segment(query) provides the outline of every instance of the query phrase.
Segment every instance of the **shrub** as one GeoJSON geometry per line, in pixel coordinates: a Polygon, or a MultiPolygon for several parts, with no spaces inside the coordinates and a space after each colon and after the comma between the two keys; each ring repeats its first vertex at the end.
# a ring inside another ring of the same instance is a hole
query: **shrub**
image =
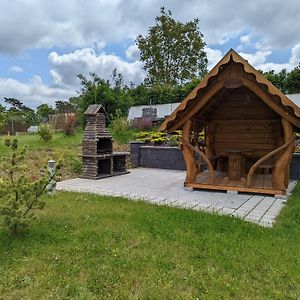
{"type": "Polygon", "coordinates": [[[166,144],[168,140],[167,136],[166,138],[166,133],[162,132],[156,132],[151,131],[147,132],[141,132],[136,135],[138,141],[144,142],[149,145],[159,145],[166,144]]]}
{"type": "Polygon", "coordinates": [[[48,141],[52,140],[53,135],[50,125],[46,124],[42,124],[39,126],[38,133],[44,142],[48,142],[48,141]]]}
{"type": "Polygon", "coordinates": [[[180,137],[181,137],[181,135],[175,134],[173,135],[171,135],[169,139],[169,146],[173,147],[178,146],[180,137]]]}
{"type": "Polygon", "coordinates": [[[124,117],[122,115],[120,110],[117,110],[116,117],[114,117],[111,123],[110,128],[113,132],[121,134],[126,132],[127,130],[128,132],[129,127],[127,119],[124,117]]]}
{"type": "Polygon", "coordinates": [[[117,115],[113,119],[110,126],[109,127],[110,133],[113,135],[114,139],[121,143],[128,143],[129,139],[133,138],[133,132],[135,133],[136,130],[130,129],[129,128],[129,124],[126,118],[121,115],[121,111],[117,109],[117,115]]]}
{"type": "Polygon", "coordinates": [[[151,141],[153,145],[160,145],[167,144],[168,140],[169,140],[166,133],[162,132],[153,132],[151,135],[151,141]]]}
{"type": "Polygon", "coordinates": [[[2,220],[1,226],[2,225],[7,228],[12,235],[15,235],[25,230],[34,218],[37,211],[44,208],[45,202],[39,199],[41,196],[46,193],[48,184],[50,183],[54,176],[49,174],[46,170],[39,173],[39,177],[29,177],[27,168],[24,164],[24,149],[18,149],[18,144],[16,139],[12,140],[6,138],[5,143],[10,151],[9,157],[1,160],[0,169],[6,171],[1,173],[0,188],[0,216],[2,220]]]}
{"type": "Polygon", "coordinates": [[[82,161],[76,158],[72,161],[72,171],[77,174],[81,174],[82,168],[82,161]]]}
{"type": "MultiPolygon", "coordinates": [[[[182,135],[182,131],[177,129],[174,133],[170,134],[165,132],[147,131],[142,131],[136,134],[135,137],[137,141],[144,142],[148,145],[154,145],[152,146],[158,145],[169,146],[174,147],[179,146],[182,135]]],[[[205,142],[204,141],[204,133],[203,131],[199,133],[199,141],[205,142]]]]}

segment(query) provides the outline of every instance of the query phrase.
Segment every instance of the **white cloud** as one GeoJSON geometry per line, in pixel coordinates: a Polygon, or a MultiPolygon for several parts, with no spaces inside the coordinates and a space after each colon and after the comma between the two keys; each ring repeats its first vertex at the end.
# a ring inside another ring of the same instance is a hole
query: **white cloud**
{"type": "MultiPolygon", "coordinates": [[[[300,61],[300,43],[292,48],[291,52],[291,56],[288,61],[289,62],[283,63],[279,63],[267,62],[268,58],[273,52],[269,50],[258,50],[254,53],[246,53],[240,51],[239,54],[251,64],[255,68],[263,71],[267,71],[274,70],[275,72],[279,72],[284,68],[290,71],[294,68],[299,65],[300,61]]],[[[208,61],[208,70],[210,70],[217,64],[224,54],[219,50],[213,49],[206,46],[205,52],[206,50],[208,61]]]]}
{"type": "Polygon", "coordinates": [[[12,72],[19,73],[23,72],[23,69],[19,66],[13,66],[9,68],[9,71],[12,72]]]}
{"type": "Polygon", "coordinates": [[[208,70],[210,70],[220,61],[223,56],[222,52],[220,50],[212,49],[208,47],[206,47],[205,50],[207,55],[208,63],[208,70]]]}
{"type": "Polygon", "coordinates": [[[115,68],[123,75],[126,83],[134,82],[139,84],[144,78],[145,74],[142,68],[142,64],[140,61],[128,62],[115,55],[102,53],[98,55],[92,48],[85,48],[83,49],[79,49],[73,52],[62,55],[60,55],[55,52],[50,53],[49,57],[49,61],[51,65],[51,69],[50,73],[55,84],[62,86],[78,86],[79,82],[76,76],[79,74],[87,75],[91,72],[98,74],[101,78],[111,80],[110,76],[115,68]]]}
{"type": "Polygon", "coordinates": [[[140,52],[137,45],[135,44],[132,45],[127,48],[125,53],[128,60],[132,61],[136,61],[140,59],[140,52]]]}
{"type": "Polygon", "coordinates": [[[255,66],[264,64],[266,61],[267,57],[271,55],[272,53],[272,51],[268,51],[268,50],[263,51],[259,50],[252,54],[240,52],[239,53],[242,57],[248,61],[251,65],[255,66]]]}
{"type": "Polygon", "coordinates": [[[72,1],[62,1],[58,0],[48,1],[39,0],[23,1],[19,1],[17,6],[13,1],[4,0],[0,2],[0,38],[7,42],[0,44],[0,51],[10,53],[21,51],[26,48],[37,47],[42,47],[49,48],[53,46],[83,46],[90,45],[101,42],[105,42],[110,34],[108,27],[112,19],[113,13],[116,8],[117,1],[97,1],[95,0],[86,2],[82,0],[72,1]]]}
{"type": "MultiPolygon", "coordinates": [[[[236,51],[242,52],[246,49],[245,48],[249,47],[253,47],[253,45],[256,49],[260,49],[255,47],[257,46],[252,42],[251,37],[252,39],[252,35],[250,34],[246,34],[248,35],[244,35],[240,36],[239,40],[241,44],[236,47],[236,51]]],[[[260,50],[262,50],[261,48],[260,50]]]]}
{"type": "Polygon", "coordinates": [[[209,1],[189,0],[188,2],[177,0],[128,0],[124,1],[118,0],[91,0],[87,1],[81,0],[66,1],[58,0],[47,1],[41,0],[19,1],[17,5],[12,0],[1,0],[0,5],[0,39],[6,43],[0,43],[0,53],[14,53],[19,52],[27,48],[37,47],[68,46],[75,48],[93,47],[96,43],[106,43],[122,41],[129,38],[135,38],[139,33],[145,34],[149,26],[154,24],[154,19],[159,13],[159,7],[164,6],[172,11],[175,19],[186,21],[199,17],[201,30],[207,43],[211,45],[225,42],[238,35],[245,30],[251,31],[254,36],[258,35],[262,37],[260,44],[280,48],[291,47],[299,42],[300,23],[298,19],[300,14],[299,0],[289,0],[288,5],[282,5],[282,0],[259,0],[247,1],[233,0],[223,1],[219,0],[209,1]]]}
{"type": "Polygon", "coordinates": [[[106,44],[104,41],[95,41],[93,47],[95,49],[98,51],[99,51],[105,48],[106,44]]]}
{"type": "Polygon", "coordinates": [[[280,63],[266,62],[267,61],[267,57],[271,55],[273,51],[267,50],[259,50],[252,54],[240,52],[239,53],[244,59],[248,60],[250,64],[254,66],[254,67],[263,71],[267,71],[274,70],[275,72],[279,72],[283,69],[287,69],[287,71],[290,71],[298,65],[300,61],[300,43],[299,43],[292,48],[291,53],[291,57],[290,57],[288,62],[284,63],[280,63]]]}
{"type": "Polygon", "coordinates": [[[292,50],[292,55],[290,59],[290,64],[295,67],[296,65],[297,67],[300,63],[300,43],[299,43],[293,47],[292,50]]]}
{"type": "Polygon", "coordinates": [[[281,71],[283,69],[287,69],[289,71],[293,69],[289,63],[281,63],[283,64],[269,62],[264,64],[256,66],[256,68],[265,72],[273,70],[277,73],[281,71]]]}
{"type": "Polygon", "coordinates": [[[251,34],[247,34],[249,35],[244,35],[240,37],[240,41],[242,44],[246,44],[246,45],[250,43],[251,41],[251,34]]]}
{"type": "Polygon", "coordinates": [[[38,76],[34,76],[29,82],[23,83],[17,80],[9,78],[0,78],[0,99],[3,99],[5,97],[13,97],[22,101],[27,105],[34,108],[43,103],[54,105],[57,100],[65,99],[65,100],[72,96],[76,96],[76,91],[71,89],[64,89],[57,87],[47,85],[43,83],[42,79],[38,76]]]}
{"type": "MultiPolygon", "coordinates": [[[[223,33],[221,34],[216,41],[218,44],[222,45],[228,42],[232,39],[234,39],[238,37],[240,33],[239,29],[234,31],[223,33]]],[[[209,36],[207,36],[208,41],[209,43],[209,36]]]]}
{"type": "Polygon", "coordinates": [[[69,53],[61,55],[55,52],[49,53],[49,62],[51,67],[50,74],[52,78],[52,84],[49,85],[45,84],[40,76],[34,76],[26,83],[10,78],[0,78],[0,99],[7,97],[13,97],[19,99],[31,107],[36,107],[42,103],[48,103],[54,105],[56,100],[66,100],[72,96],[77,96],[76,92],[80,87],[80,82],[77,77],[78,74],[88,75],[90,72],[94,72],[104,79],[110,80],[112,72],[115,68],[123,75],[126,83],[134,82],[139,83],[143,81],[145,73],[142,67],[142,63],[138,61],[128,62],[117,56],[103,53],[97,54],[92,48],[79,49],[69,53]]]}

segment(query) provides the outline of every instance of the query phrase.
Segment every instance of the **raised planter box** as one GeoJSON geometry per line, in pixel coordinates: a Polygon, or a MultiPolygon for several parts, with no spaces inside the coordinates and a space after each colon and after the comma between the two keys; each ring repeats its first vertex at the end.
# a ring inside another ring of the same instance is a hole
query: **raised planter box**
{"type": "MultiPolygon", "coordinates": [[[[164,169],[182,170],[186,170],[186,168],[183,156],[181,150],[177,147],[150,146],[146,146],[144,142],[130,142],[130,148],[131,160],[133,164],[137,167],[159,168],[164,169]]],[[[290,179],[295,180],[300,180],[300,153],[294,153],[292,161],[290,167],[290,179]]]]}
{"type": "Polygon", "coordinates": [[[131,159],[132,163],[136,166],[154,168],[170,169],[179,170],[186,170],[185,163],[182,154],[181,150],[177,147],[150,146],[146,146],[144,142],[130,142],[131,154],[131,159]]]}

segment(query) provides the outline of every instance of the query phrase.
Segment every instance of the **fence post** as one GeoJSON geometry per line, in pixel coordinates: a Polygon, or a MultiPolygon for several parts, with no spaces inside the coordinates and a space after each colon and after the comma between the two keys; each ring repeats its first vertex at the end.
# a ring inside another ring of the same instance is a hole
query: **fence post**
{"type": "Polygon", "coordinates": [[[48,163],[48,170],[50,177],[53,177],[49,183],[47,187],[48,192],[50,195],[54,195],[56,191],[56,182],[54,177],[55,171],[55,161],[53,160],[49,160],[48,163]]]}

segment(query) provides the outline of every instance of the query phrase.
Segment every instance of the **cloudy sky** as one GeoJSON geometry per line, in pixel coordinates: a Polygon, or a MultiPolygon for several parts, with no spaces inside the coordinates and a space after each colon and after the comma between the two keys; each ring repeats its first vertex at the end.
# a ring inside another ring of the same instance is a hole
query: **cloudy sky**
{"type": "Polygon", "coordinates": [[[76,74],[94,72],[108,80],[114,67],[123,74],[127,82],[141,82],[145,76],[134,41],[137,34],[146,34],[149,26],[153,25],[155,16],[159,15],[161,6],[171,10],[175,19],[185,22],[199,17],[201,30],[207,45],[206,49],[210,69],[232,47],[257,68],[264,70],[272,70],[278,71],[283,68],[292,69],[300,63],[300,9],[299,0],[254,0],[250,1],[232,0],[165,0],[13,0],[0,0],[0,100],[3,104],[3,97],[16,97],[32,108],[44,103],[54,104],[55,100],[65,100],[75,95],[80,86],[76,74]]]}

